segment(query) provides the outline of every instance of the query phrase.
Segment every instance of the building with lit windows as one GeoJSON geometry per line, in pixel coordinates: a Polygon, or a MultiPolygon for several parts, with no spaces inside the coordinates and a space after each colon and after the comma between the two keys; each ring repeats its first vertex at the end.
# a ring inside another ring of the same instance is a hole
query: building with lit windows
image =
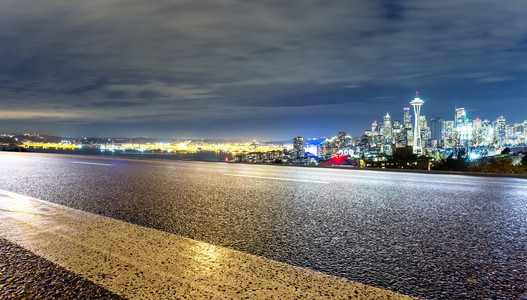
{"type": "Polygon", "coordinates": [[[495,143],[500,147],[504,146],[507,142],[507,125],[504,117],[500,116],[494,123],[495,143]]]}
{"type": "Polygon", "coordinates": [[[391,141],[393,138],[393,131],[391,117],[388,112],[384,117],[383,130],[383,134],[386,139],[391,141]]]}
{"type": "Polygon", "coordinates": [[[476,118],[472,121],[473,133],[473,146],[479,146],[480,142],[479,143],[480,138],[479,138],[481,126],[482,126],[482,121],[480,118],[476,118]]]}
{"type": "Polygon", "coordinates": [[[404,128],[412,128],[412,119],[410,109],[409,107],[405,107],[404,109],[403,107],[403,120],[404,128]]]}
{"type": "Polygon", "coordinates": [[[473,146],[473,124],[467,116],[466,112],[464,108],[456,108],[455,132],[455,138],[456,142],[454,146],[462,147],[465,148],[469,148],[473,146]]]}
{"type": "Polygon", "coordinates": [[[422,145],[423,147],[427,146],[431,137],[431,132],[429,127],[428,126],[426,116],[422,115],[423,116],[419,116],[419,126],[421,135],[422,145]]]}
{"type": "Polygon", "coordinates": [[[378,132],[378,124],[376,120],[372,123],[371,127],[371,131],[373,135],[377,134],[378,132]]]}
{"type": "Polygon", "coordinates": [[[474,144],[475,146],[484,147],[489,147],[493,145],[494,143],[494,127],[492,123],[488,120],[486,119],[479,122],[475,122],[474,129],[474,144]]]}
{"type": "Polygon", "coordinates": [[[306,143],[305,142],[305,138],[299,136],[293,139],[293,149],[296,153],[297,157],[301,157],[305,156],[305,147],[306,143]]]}
{"type": "Polygon", "coordinates": [[[454,121],[450,120],[443,122],[443,131],[442,135],[443,141],[443,147],[448,149],[453,148],[456,142],[455,137],[455,130],[454,121]]]}

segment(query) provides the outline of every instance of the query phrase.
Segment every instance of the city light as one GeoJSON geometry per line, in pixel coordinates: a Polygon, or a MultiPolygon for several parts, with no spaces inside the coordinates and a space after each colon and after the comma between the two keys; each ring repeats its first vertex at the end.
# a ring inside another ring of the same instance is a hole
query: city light
{"type": "MultiPolygon", "coordinates": [[[[61,142],[47,141],[38,135],[4,135],[4,138],[12,139],[17,146],[32,151],[72,151],[76,150],[89,151],[97,151],[115,154],[128,154],[132,153],[145,154],[166,153],[176,157],[181,154],[192,154],[206,152],[217,152],[217,159],[229,162],[305,164],[316,165],[329,160],[347,158],[365,162],[362,165],[369,166],[365,161],[371,161],[370,166],[386,167],[397,153],[401,153],[401,149],[407,149],[420,157],[427,157],[431,163],[436,163],[452,154],[458,158],[458,149],[465,149],[466,158],[472,161],[499,154],[507,147],[527,147],[527,122],[508,124],[502,115],[494,121],[477,117],[472,120],[464,107],[455,108],[455,120],[444,120],[439,117],[434,118],[429,122],[425,114],[421,114],[421,108],[425,102],[416,95],[410,103],[414,106],[415,112],[413,117],[409,107],[402,107],[402,120],[397,118],[397,114],[386,113],[381,121],[374,120],[370,130],[366,130],[361,137],[353,137],[343,130],[336,136],[325,138],[311,138],[295,137],[292,143],[260,143],[255,141],[245,142],[213,142],[198,140],[155,141],[140,139],[106,138],[96,140],[83,137],[76,139],[54,139],[61,142]]],[[[418,162],[414,161],[399,167],[414,165],[418,162]]],[[[2,144],[4,148],[10,144],[2,144]]]]}
{"type": "Polygon", "coordinates": [[[306,146],[306,150],[305,148],[306,153],[308,153],[312,155],[316,156],[318,155],[317,146],[315,145],[309,145],[311,146],[306,146]]]}

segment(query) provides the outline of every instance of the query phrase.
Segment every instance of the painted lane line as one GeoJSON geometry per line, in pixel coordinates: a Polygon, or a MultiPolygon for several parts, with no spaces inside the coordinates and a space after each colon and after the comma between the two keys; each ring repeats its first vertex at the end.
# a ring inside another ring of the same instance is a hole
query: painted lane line
{"type": "Polygon", "coordinates": [[[101,285],[111,291],[131,299],[230,298],[273,299],[284,298],[347,298],[351,295],[363,299],[375,298],[382,299],[412,299],[403,295],[297,267],[183,237],[51,203],[0,189],[0,236],[25,248],[42,257],[60,265],[89,280],[101,285]]]}
{"type": "Polygon", "coordinates": [[[429,180],[438,181],[457,182],[479,183],[497,184],[510,185],[527,185],[526,183],[520,183],[508,182],[494,181],[474,180],[466,180],[448,179],[426,179],[429,180]]]}
{"type": "Polygon", "coordinates": [[[231,174],[224,174],[222,175],[229,176],[245,177],[252,178],[267,179],[274,180],[293,181],[299,182],[318,183],[325,184],[329,184],[329,182],[323,181],[308,180],[294,179],[289,178],[273,177],[257,176],[251,175],[231,174]]]}
{"type": "Polygon", "coordinates": [[[78,161],[74,161],[70,163],[81,164],[93,165],[104,166],[113,166],[113,164],[101,163],[86,162],[78,161]]]}
{"type": "Polygon", "coordinates": [[[357,179],[373,179],[388,182],[392,180],[404,181],[421,182],[429,182],[444,181],[445,183],[450,182],[457,182],[478,183],[498,184],[509,185],[514,185],[527,186],[527,183],[510,182],[496,181],[472,180],[458,179],[434,178],[414,177],[391,177],[373,176],[355,175],[350,176],[340,176],[338,177],[357,179]]]}

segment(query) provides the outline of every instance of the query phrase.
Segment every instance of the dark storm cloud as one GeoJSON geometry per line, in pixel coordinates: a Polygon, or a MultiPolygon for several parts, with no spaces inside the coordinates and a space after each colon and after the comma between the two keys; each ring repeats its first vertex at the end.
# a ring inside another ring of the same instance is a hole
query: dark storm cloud
{"type": "Polygon", "coordinates": [[[402,20],[405,9],[402,3],[404,1],[399,1],[381,0],[381,4],[384,9],[384,13],[383,15],[386,19],[394,21],[402,20]]]}
{"type": "MultiPolygon", "coordinates": [[[[132,123],[142,124],[156,135],[155,128],[206,137],[212,133],[226,137],[246,136],[254,132],[267,137],[302,134],[307,135],[330,134],[344,128],[358,133],[389,110],[396,115],[408,102],[416,89],[421,90],[428,105],[422,111],[431,114],[451,114],[454,105],[478,105],[490,119],[499,108],[494,100],[507,94],[508,103],[522,105],[522,97],[527,91],[518,80],[527,76],[527,7],[523,0],[502,2],[486,0],[446,1],[361,1],[355,0],[329,1],[153,1],[95,0],[83,2],[4,0],[0,7],[0,119],[20,122],[37,121],[83,122],[85,130],[112,123],[126,134],[132,123]],[[258,128],[270,128],[269,123],[284,123],[287,118],[290,122],[286,131],[262,133],[258,128]]],[[[520,118],[519,112],[510,110],[510,118],[520,118]]]]}

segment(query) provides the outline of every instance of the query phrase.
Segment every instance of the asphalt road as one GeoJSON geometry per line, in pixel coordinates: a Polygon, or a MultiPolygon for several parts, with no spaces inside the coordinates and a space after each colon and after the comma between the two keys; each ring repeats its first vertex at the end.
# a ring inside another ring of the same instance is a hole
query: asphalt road
{"type": "Polygon", "coordinates": [[[20,153],[0,153],[0,188],[52,202],[230,248],[410,295],[428,298],[490,298],[527,299],[527,179],[403,173],[372,171],[233,164],[222,163],[128,160],[99,157],[20,153]]]}

